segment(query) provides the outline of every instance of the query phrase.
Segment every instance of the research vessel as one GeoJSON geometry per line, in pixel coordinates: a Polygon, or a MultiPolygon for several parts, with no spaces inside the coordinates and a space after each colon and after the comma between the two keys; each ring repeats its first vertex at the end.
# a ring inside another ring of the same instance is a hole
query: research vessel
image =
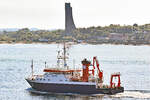
{"type": "MultiPolygon", "coordinates": [[[[60,51],[58,51],[57,62],[57,67],[53,68],[49,68],[45,67],[43,71],[45,73],[42,75],[34,75],[33,72],[33,60],[31,66],[32,70],[32,74],[30,77],[26,78],[26,80],[34,90],[42,92],[55,93],[65,93],[84,94],[114,94],[119,93],[124,91],[124,89],[121,85],[120,73],[115,73],[111,74],[110,84],[108,85],[103,84],[103,72],[100,68],[99,63],[97,59],[97,57],[93,57],[93,61],[92,62],[86,59],[86,58],[81,61],[82,67],[81,69],[77,69],[77,68],[72,69],[67,65],[67,61],[68,57],[65,55],[67,55],[66,44],[64,43],[63,49],[63,53],[60,54],[60,51]],[[113,80],[115,76],[116,77],[118,78],[118,82],[116,84],[113,80]],[[60,62],[62,61],[63,62],[63,66],[60,66],[60,62]]],[[[46,62],[45,65],[46,67],[46,62]]]]}

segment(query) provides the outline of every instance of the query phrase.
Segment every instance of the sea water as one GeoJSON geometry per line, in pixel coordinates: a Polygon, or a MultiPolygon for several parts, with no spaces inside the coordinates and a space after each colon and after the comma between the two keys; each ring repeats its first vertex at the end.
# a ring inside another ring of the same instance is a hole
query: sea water
{"type": "Polygon", "coordinates": [[[31,60],[35,61],[34,62],[34,74],[43,74],[43,70],[45,67],[45,61],[47,62],[46,65],[48,67],[55,67],[57,64],[57,54],[58,50],[61,50],[62,46],[59,44],[0,44],[0,100],[71,100],[69,99],[78,100],[110,100],[115,99],[121,100],[150,99],[150,46],[146,46],[120,45],[108,45],[110,44],[96,45],[82,44],[72,45],[69,47],[68,52],[69,60],[67,61],[70,68],[82,68],[81,61],[85,58],[92,61],[93,56],[97,56],[100,65],[100,69],[104,71],[104,84],[110,84],[110,77],[111,73],[117,72],[121,72],[121,84],[124,88],[126,92],[113,95],[105,95],[101,94],[93,95],[85,95],[63,94],[34,94],[29,92],[30,85],[24,79],[30,75],[31,75],[31,60]]]}

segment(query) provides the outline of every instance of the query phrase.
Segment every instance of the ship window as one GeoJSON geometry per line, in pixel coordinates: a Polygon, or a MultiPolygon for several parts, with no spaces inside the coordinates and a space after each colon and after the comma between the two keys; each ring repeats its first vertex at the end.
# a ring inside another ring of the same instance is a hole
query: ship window
{"type": "Polygon", "coordinates": [[[52,77],[57,77],[57,75],[53,74],[52,77]]]}
{"type": "Polygon", "coordinates": [[[50,79],[47,80],[50,81],[50,79]]]}
{"type": "Polygon", "coordinates": [[[61,79],[60,81],[62,81],[61,79]]]}
{"type": "Polygon", "coordinates": [[[41,78],[40,80],[42,80],[41,78]]]}
{"type": "Polygon", "coordinates": [[[45,80],[44,78],[43,80],[45,80]]]}

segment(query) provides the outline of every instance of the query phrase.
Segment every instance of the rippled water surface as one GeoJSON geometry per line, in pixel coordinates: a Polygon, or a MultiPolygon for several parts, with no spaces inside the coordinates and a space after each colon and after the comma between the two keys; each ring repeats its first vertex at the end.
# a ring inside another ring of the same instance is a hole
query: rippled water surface
{"type": "Polygon", "coordinates": [[[92,56],[97,56],[100,64],[100,68],[104,71],[104,83],[109,84],[110,77],[111,73],[117,72],[121,72],[121,82],[125,89],[124,93],[113,95],[101,95],[103,94],[89,96],[83,95],[54,94],[44,95],[31,94],[27,89],[30,88],[29,84],[25,80],[31,73],[31,67],[30,67],[32,58],[34,61],[34,70],[35,74],[41,74],[44,67],[44,62],[46,61],[48,66],[55,66],[56,62],[57,50],[62,47],[57,44],[0,44],[0,100],[71,100],[69,99],[78,100],[110,100],[115,99],[121,100],[150,99],[150,46],[138,46],[116,45],[80,45],[82,44],[76,45],[72,45],[69,50],[69,58],[68,64],[72,67],[77,67],[75,68],[81,67],[81,61],[85,58],[92,60],[92,56]],[[75,64],[72,63],[74,59],[75,64]]]}

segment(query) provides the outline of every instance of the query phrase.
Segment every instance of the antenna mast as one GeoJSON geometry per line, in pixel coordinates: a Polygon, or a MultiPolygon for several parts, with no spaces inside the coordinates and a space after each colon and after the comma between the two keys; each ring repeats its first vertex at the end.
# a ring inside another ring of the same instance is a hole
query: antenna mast
{"type": "Polygon", "coordinates": [[[33,77],[33,72],[34,74],[33,69],[33,59],[31,62],[31,71],[33,77]]]}
{"type": "Polygon", "coordinates": [[[63,53],[64,55],[63,54],[64,58],[63,56],[64,63],[64,67],[68,67],[66,68],[69,69],[66,62],[67,57],[66,54],[66,45],[64,41],[64,43],[63,53]]]}

